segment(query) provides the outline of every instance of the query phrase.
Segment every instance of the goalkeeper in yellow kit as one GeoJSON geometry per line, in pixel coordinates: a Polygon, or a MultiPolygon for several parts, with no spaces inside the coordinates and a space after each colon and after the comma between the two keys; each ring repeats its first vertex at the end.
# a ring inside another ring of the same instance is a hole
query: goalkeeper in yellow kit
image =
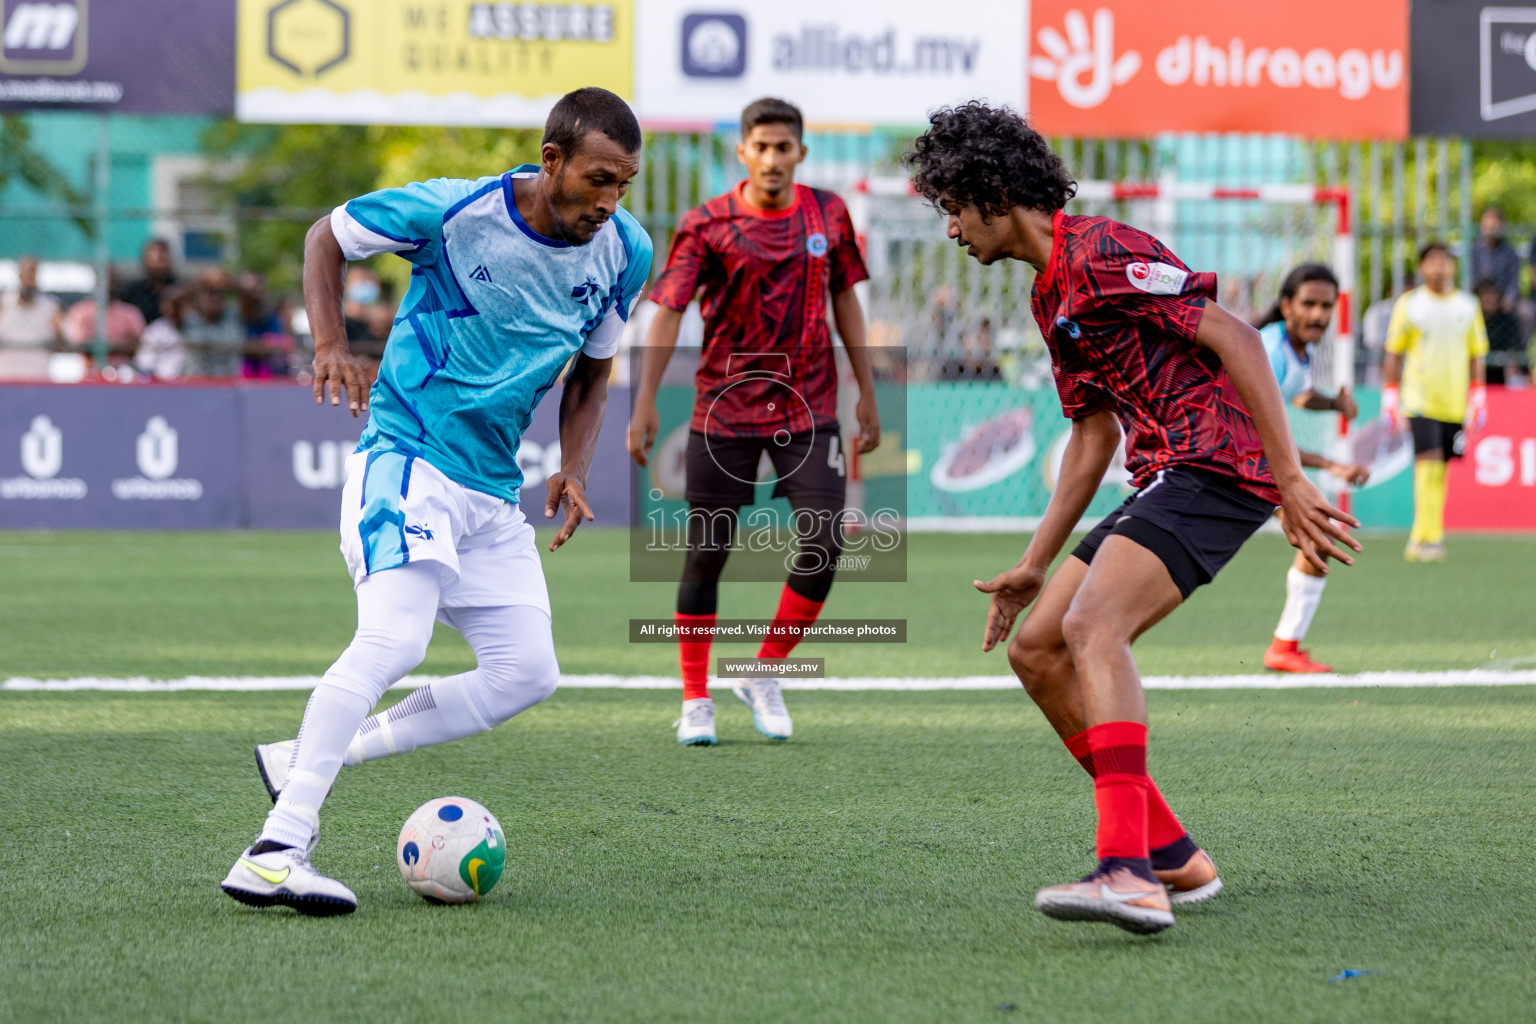
{"type": "Polygon", "coordinates": [[[1382,411],[1396,431],[1402,429],[1405,419],[1412,432],[1416,456],[1413,527],[1404,557],[1413,562],[1443,561],[1447,460],[1463,455],[1466,431],[1480,428],[1486,420],[1485,358],[1490,347],[1479,303],[1470,293],[1454,289],[1456,259],[1445,245],[1433,241],[1420,252],[1419,270],[1423,284],[1400,297],[1394,306],[1389,326],[1383,370],[1382,411]]]}

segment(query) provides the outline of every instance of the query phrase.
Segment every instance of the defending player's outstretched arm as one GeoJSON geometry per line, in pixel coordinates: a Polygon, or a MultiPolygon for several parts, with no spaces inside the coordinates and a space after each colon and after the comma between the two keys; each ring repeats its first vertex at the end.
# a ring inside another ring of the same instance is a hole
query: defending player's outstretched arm
{"type": "Polygon", "coordinates": [[[1356,518],[1332,506],[1304,474],[1285,412],[1284,401],[1257,331],[1213,302],[1207,302],[1196,335],[1196,343],[1214,352],[1221,360],[1254,423],[1286,513],[1282,524],[1288,539],[1321,573],[1328,573],[1327,558],[1334,558],[1350,566],[1354,560],[1333,542],[1338,541],[1358,552],[1362,547],[1340,523],[1358,527],[1356,518]]]}
{"type": "Polygon", "coordinates": [[[551,542],[549,550],[554,551],[572,536],[583,519],[595,521],[584,488],[606,406],[607,385],[613,358],[596,359],[580,352],[565,376],[560,408],[561,469],[547,480],[546,519],[553,518],[562,503],[566,506],[565,522],[551,542]]]}
{"type": "Polygon", "coordinates": [[[305,306],[314,342],[314,395],[317,404],[323,404],[328,386],[331,406],[339,405],[345,389],[350,410],[354,417],[367,410],[370,384],[365,371],[348,349],[342,310],[342,297],[346,258],[332,228],[330,216],[316,220],[307,233],[302,277],[305,306]]]}
{"type": "Polygon", "coordinates": [[[982,651],[988,651],[1007,639],[1019,614],[1037,597],[1048,575],[1051,565],[1093,499],[1123,438],[1117,417],[1109,409],[1101,409],[1073,421],[1057,482],[1040,524],[1019,564],[986,582],[972,581],[978,590],[991,595],[982,651]]]}

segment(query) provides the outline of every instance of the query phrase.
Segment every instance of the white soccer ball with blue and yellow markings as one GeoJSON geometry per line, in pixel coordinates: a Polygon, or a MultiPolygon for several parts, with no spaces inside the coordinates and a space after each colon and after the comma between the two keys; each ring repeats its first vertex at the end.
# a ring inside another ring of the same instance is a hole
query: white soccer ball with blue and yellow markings
{"type": "Polygon", "coordinates": [[[429,902],[454,904],[474,902],[491,890],[499,880],[505,865],[505,838],[499,822],[484,806],[465,797],[449,796],[428,801],[411,814],[402,828],[397,845],[397,864],[407,885],[429,902]]]}

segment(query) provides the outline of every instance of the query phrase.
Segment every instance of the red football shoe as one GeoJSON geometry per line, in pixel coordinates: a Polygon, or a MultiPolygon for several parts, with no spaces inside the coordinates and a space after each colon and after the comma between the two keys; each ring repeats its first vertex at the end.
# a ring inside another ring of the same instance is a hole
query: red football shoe
{"type": "Polygon", "coordinates": [[[1265,653],[1263,660],[1264,668],[1275,671],[1304,674],[1327,673],[1334,671],[1331,666],[1314,661],[1308,651],[1299,649],[1298,641],[1275,638],[1265,653]]]}

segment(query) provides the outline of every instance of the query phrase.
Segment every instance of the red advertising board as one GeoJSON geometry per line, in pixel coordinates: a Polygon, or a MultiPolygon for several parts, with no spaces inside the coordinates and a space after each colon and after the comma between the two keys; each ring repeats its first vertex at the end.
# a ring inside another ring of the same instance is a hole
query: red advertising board
{"type": "Polygon", "coordinates": [[[1091,0],[1035,0],[1031,7],[1029,108],[1035,124],[1043,133],[1076,136],[1141,136],[1163,131],[1278,132],[1325,138],[1398,139],[1408,133],[1408,0],[1290,0],[1282,7],[1225,0],[1091,0]]]}
{"type": "Polygon", "coordinates": [[[1517,531],[1536,531],[1536,389],[1510,390],[1490,386],[1487,426],[1471,435],[1464,458],[1450,462],[1446,524],[1448,530],[1517,531]]]}

